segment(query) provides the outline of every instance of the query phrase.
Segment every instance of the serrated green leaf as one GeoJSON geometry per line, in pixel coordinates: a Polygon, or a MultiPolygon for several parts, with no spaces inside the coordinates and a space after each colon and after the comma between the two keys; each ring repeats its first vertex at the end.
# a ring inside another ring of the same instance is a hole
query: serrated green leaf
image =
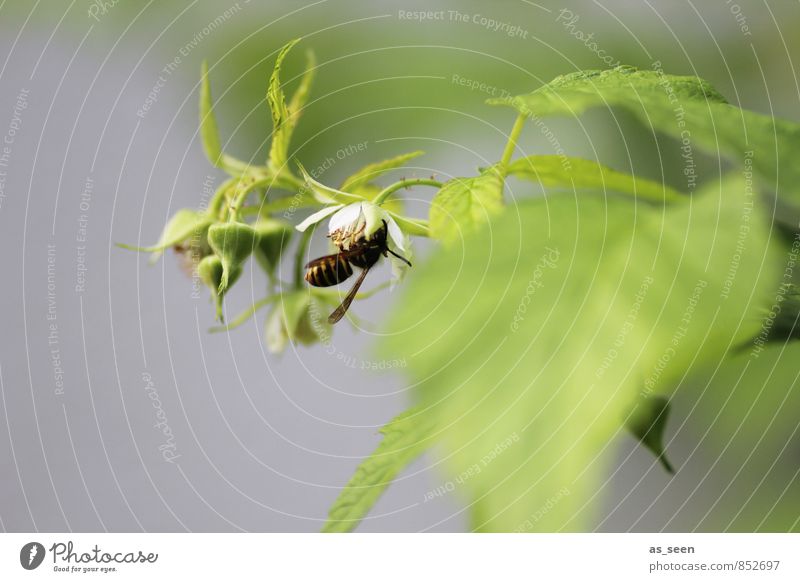
{"type": "Polygon", "coordinates": [[[467,178],[456,178],[446,182],[433,199],[430,211],[430,233],[432,237],[448,242],[452,241],[473,231],[480,225],[486,222],[503,209],[503,179],[498,170],[491,166],[478,176],[467,178]]]}
{"type": "Polygon", "coordinates": [[[269,157],[269,166],[277,173],[285,170],[292,133],[298,117],[292,115],[300,110],[307,97],[314,74],[313,68],[314,64],[313,55],[309,55],[310,59],[306,71],[296,94],[296,101],[293,105],[293,109],[287,107],[285,95],[281,83],[280,74],[284,59],[288,53],[301,39],[297,38],[291,41],[282,47],[277,56],[268,86],[267,97],[272,116],[273,128],[273,134],[269,157]]]}
{"type": "Polygon", "coordinates": [[[445,466],[451,475],[459,475],[476,464],[479,470],[460,487],[468,497],[474,530],[525,531],[586,530],[604,493],[597,490],[613,450],[612,441],[622,429],[624,414],[641,391],[653,396],[671,391],[688,372],[721,358],[729,348],[755,332],[759,306],[778,278],[781,251],[769,231],[770,210],[761,198],[754,200],[742,179],[732,178],[698,193],[688,204],[668,207],[634,204],[628,197],[586,193],[528,200],[505,212],[459,245],[439,249],[425,265],[416,266],[400,304],[393,310],[379,355],[390,358],[405,357],[416,404],[434,415],[445,466]]]}
{"type": "Polygon", "coordinates": [[[697,183],[693,152],[695,147],[714,156],[722,154],[739,166],[749,164],[762,179],[766,188],[775,188],[797,208],[800,204],[800,164],[795,163],[800,153],[800,125],[731,106],[708,82],[696,77],[668,75],[659,70],[641,71],[629,66],[621,66],[607,71],[584,71],[562,76],[528,94],[507,98],[488,99],[488,104],[510,106],[529,117],[560,116],[577,116],[593,106],[617,106],[626,108],[639,118],[644,125],[676,138],[683,158],[688,189],[694,189],[697,183]]]}
{"type": "Polygon", "coordinates": [[[415,151],[364,166],[344,180],[339,189],[350,192],[370,182],[389,171],[405,166],[408,161],[422,155],[424,151],[415,151]]]}
{"type": "Polygon", "coordinates": [[[356,471],[329,511],[329,518],[321,531],[325,532],[348,532],[353,530],[368,512],[389,485],[404,468],[432,445],[431,426],[427,421],[425,413],[416,409],[411,409],[396,417],[380,430],[384,438],[372,454],[360,464],[356,471]]]}
{"type": "MultiPolygon", "coordinates": [[[[587,109],[601,105],[620,106],[642,109],[654,108],[659,114],[657,119],[662,119],[660,111],[667,109],[673,122],[675,103],[702,102],[709,106],[726,104],[725,98],[705,80],[691,76],[666,75],[656,70],[639,70],[634,67],[622,65],[612,69],[580,71],[560,76],[530,93],[512,97],[493,98],[486,100],[490,105],[510,105],[526,116],[575,116],[584,113],[587,109]],[[673,91],[674,99],[671,104],[668,87],[673,91]]],[[[660,123],[654,123],[655,127],[660,127],[660,123]]]]}
{"type": "Polygon", "coordinates": [[[674,474],[674,469],[668,460],[664,449],[663,438],[665,427],[669,417],[670,409],[670,404],[667,398],[660,396],[653,396],[639,399],[626,422],[626,426],[642,445],[653,453],[668,473],[674,474]]]}
{"type": "Polygon", "coordinates": [[[633,195],[639,198],[661,202],[684,201],[688,198],[667,185],[617,171],[591,160],[553,155],[535,155],[515,160],[508,165],[507,170],[508,174],[554,188],[566,188],[572,190],[580,188],[599,188],[612,190],[633,195]]]}

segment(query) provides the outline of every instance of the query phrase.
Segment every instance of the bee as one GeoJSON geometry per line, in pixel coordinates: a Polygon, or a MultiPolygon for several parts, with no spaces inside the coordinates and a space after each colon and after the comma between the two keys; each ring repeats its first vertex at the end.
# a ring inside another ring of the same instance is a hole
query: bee
{"type": "Polygon", "coordinates": [[[353,275],[353,266],[361,269],[360,275],[342,302],[330,315],[328,321],[333,325],[342,319],[371,268],[377,263],[381,256],[393,255],[411,266],[409,261],[388,248],[386,221],[383,221],[383,226],[375,232],[372,238],[368,240],[363,236],[364,226],[352,233],[344,234],[338,230],[330,235],[332,242],[340,249],[337,253],[324,256],[311,261],[306,266],[305,280],[312,286],[327,287],[340,284],[353,275]]]}

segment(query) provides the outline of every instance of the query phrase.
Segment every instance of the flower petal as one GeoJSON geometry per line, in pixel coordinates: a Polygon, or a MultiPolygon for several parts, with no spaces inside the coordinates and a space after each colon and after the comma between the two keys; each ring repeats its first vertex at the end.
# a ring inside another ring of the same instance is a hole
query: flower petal
{"type": "Polygon", "coordinates": [[[407,238],[392,217],[387,214],[386,218],[388,230],[388,235],[391,241],[392,241],[399,251],[404,252],[406,251],[407,238]]]}
{"type": "Polygon", "coordinates": [[[365,226],[364,235],[368,240],[372,238],[376,231],[377,231],[383,227],[383,222],[391,220],[387,212],[377,205],[370,202],[365,202],[361,205],[365,220],[365,226]]]}
{"type": "Polygon", "coordinates": [[[319,222],[343,207],[343,204],[338,204],[336,205],[328,206],[312,214],[295,227],[297,230],[303,232],[310,226],[319,222]]]}
{"type": "Polygon", "coordinates": [[[362,211],[362,202],[358,202],[342,207],[331,219],[329,223],[329,232],[333,232],[340,229],[347,229],[354,225],[358,221],[362,211]]]}
{"type": "MultiPolygon", "coordinates": [[[[407,263],[397,258],[390,254],[389,259],[392,275],[390,282],[390,291],[393,291],[398,284],[404,279],[409,269],[409,267],[407,263]]],[[[409,245],[406,250],[405,258],[411,261],[411,249],[409,245]]]]}

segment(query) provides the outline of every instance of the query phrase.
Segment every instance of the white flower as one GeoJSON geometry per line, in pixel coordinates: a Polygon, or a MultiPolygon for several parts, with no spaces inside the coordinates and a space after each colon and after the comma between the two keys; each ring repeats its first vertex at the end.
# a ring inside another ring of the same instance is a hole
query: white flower
{"type": "MultiPolygon", "coordinates": [[[[400,254],[406,254],[410,252],[410,246],[408,238],[402,231],[390,212],[368,201],[362,201],[349,204],[334,204],[326,207],[308,217],[295,228],[302,232],[330,216],[328,235],[335,240],[341,241],[343,250],[348,248],[350,236],[355,233],[362,233],[365,239],[370,240],[386,223],[387,237],[387,245],[390,251],[400,254]]],[[[407,269],[408,265],[390,253],[389,257],[391,262],[393,274],[393,284],[401,279],[407,269]]]]}

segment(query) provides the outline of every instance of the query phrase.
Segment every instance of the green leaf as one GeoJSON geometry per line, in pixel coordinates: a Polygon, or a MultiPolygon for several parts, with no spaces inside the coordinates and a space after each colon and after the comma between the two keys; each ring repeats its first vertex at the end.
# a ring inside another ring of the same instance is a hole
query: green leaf
{"type": "MultiPolygon", "coordinates": [[[[639,70],[634,67],[624,65],[608,70],[592,70],[580,71],[560,76],[530,93],[509,98],[492,98],[487,100],[488,105],[510,105],[526,116],[575,116],[583,113],[590,108],[598,106],[624,106],[638,111],[654,108],[659,120],[664,119],[660,112],[668,111],[670,121],[675,122],[674,110],[677,104],[684,105],[689,102],[702,102],[708,106],[726,104],[725,98],[705,80],[691,76],[665,75],[656,70],[639,70]],[[674,96],[671,104],[669,89],[674,96]]],[[[661,123],[655,122],[655,126],[660,128],[661,123]]]]}
{"type": "Polygon", "coordinates": [[[289,122],[291,126],[292,130],[296,127],[306,103],[307,103],[314,78],[316,74],[316,58],[312,50],[306,50],[306,65],[305,70],[299,84],[292,97],[288,106],[289,122]]]}
{"type": "Polygon", "coordinates": [[[408,161],[422,155],[424,151],[416,151],[399,155],[395,157],[367,165],[363,167],[342,182],[340,189],[344,191],[350,192],[370,182],[389,171],[405,166],[408,161]]]}
{"type": "Polygon", "coordinates": [[[663,435],[670,411],[670,404],[667,398],[659,396],[654,396],[640,399],[626,421],[626,426],[637,439],[649,450],[654,454],[668,473],[674,474],[674,470],[666,456],[663,443],[663,435]]]}
{"type": "Polygon", "coordinates": [[[202,65],[200,99],[200,133],[206,155],[211,164],[224,170],[232,175],[237,175],[247,170],[250,166],[245,162],[237,159],[222,152],[220,137],[215,115],[213,101],[211,93],[207,62],[203,61],[202,65]]]}
{"type": "Polygon", "coordinates": [[[268,87],[267,98],[271,110],[273,125],[273,134],[269,157],[269,166],[276,174],[286,171],[289,147],[293,131],[299,118],[300,112],[308,97],[315,70],[315,60],[312,52],[307,53],[307,67],[300,84],[288,107],[281,83],[280,73],[286,54],[302,39],[298,38],[291,41],[284,45],[277,56],[268,87]]]}
{"type": "Polygon", "coordinates": [[[478,176],[467,178],[455,178],[445,183],[433,199],[430,212],[430,233],[432,237],[449,242],[474,230],[503,208],[503,179],[497,168],[491,167],[478,176]]]}
{"type": "Polygon", "coordinates": [[[575,189],[582,188],[598,188],[613,190],[641,198],[659,202],[668,201],[686,201],[686,196],[663,184],[617,171],[591,160],[553,155],[537,155],[515,160],[506,167],[509,175],[539,183],[546,187],[575,189]]]}
{"type": "Polygon", "coordinates": [[[779,276],[781,250],[769,230],[770,209],[752,195],[741,178],[732,178],[698,193],[687,204],[664,207],[636,204],[629,197],[587,193],[530,199],[503,213],[460,244],[441,248],[424,265],[417,265],[391,318],[379,351],[383,358],[405,357],[416,405],[433,414],[445,467],[451,476],[478,467],[461,487],[470,502],[473,529],[496,531],[586,530],[603,495],[598,489],[613,453],[613,440],[623,429],[623,417],[638,394],[668,393],[690,372],[722,357],[728,349],[758,329],[758,309],[779,276]]]}
{"type": "Polygon", "coordinates": [[[770,310],[764,309],[761,329],[757,337],[752,342],[748,342],[747,346],[757,349],[759,354],[764,343],[769,342],[785,343],[791,340],[800,339],[800,289],[796,285],[787,283],[780,286],[776,294],[777,310],[774,305],[770,310]]]}
{"type": "Polygon", "coordinates": [[[427,422],[425,413],[416,409],[411,409],[396,417],[380,430],[384,437],[380,444],[370,456],[362,462],[329,511],[329,518],[321,531],[325,532],[351,532],[369,511],[388,486],[403,469],[431,446],[431,425],[427,422]]]}
{"type": "Polygon", "coordinates": [[[644,125],[678,139],[689,191],[697,186],[693,150],[697,148],[716,156],[721,153],[740,166],[750,165],[772,191],[777,186],[781,196],[786,196],[795,207],[800,206],[800,164],[795,163],[800,153],[800,125],[737,108],[731,105],[707,82],[696,77],[668,75],[659,70],[638,70],[627,65],[604,71],[583,71],[562,76],[528,94],[507,98],[488,99],[489,104],[510,106],[532,118],[547,116],[577,116],[593,106],[617,106],[626,108],[639,118],[644,125]]]}
{"type": "Polygon", "coordinates": [[[221,162],[222,150],[216,118],[213,109],[213,104],[208,73],[208,65],[206,61],[202,62],[202,75],[200,97],[200,131],[203,143],[204,150],[209,161],[215,166],[219,166],[221,162]]]}

